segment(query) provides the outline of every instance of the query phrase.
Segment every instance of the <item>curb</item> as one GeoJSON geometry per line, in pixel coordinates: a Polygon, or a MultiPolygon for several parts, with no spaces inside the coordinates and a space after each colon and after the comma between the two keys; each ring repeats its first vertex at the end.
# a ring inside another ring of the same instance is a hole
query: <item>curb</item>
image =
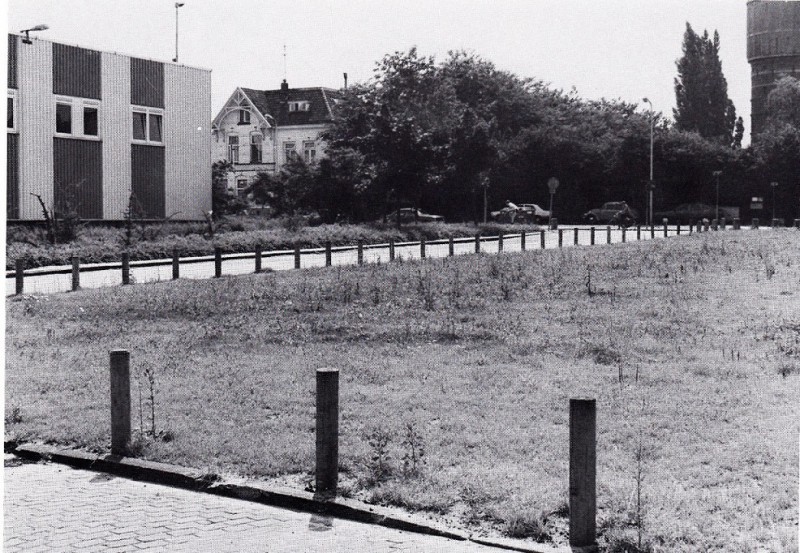
{"type": "Polygon", "coordinates": [[[449,529],[436,523],[419,521],[414,516],[401,514],[384,507],[366,504],[350,499],[337,497],[331,500],[320,499],[312,493],[293,489],[269,487],[265,485],[215,482],[200,470],[140,459],[107,454],[96,454],[75,450],[68,450],[42,444],[22,444],[6,441],[3,450],[29,460],[55,462],[76,468],[112,474],[136,480],[166,485],[293,510],[331,516],[363,523],[374,524],[394,529],[462,541],[468,541],[500,549],[529,553],[562,553],[570,550],[539,544],[535,547],[507,540],[472,537],[466,533],[449,529]]]}

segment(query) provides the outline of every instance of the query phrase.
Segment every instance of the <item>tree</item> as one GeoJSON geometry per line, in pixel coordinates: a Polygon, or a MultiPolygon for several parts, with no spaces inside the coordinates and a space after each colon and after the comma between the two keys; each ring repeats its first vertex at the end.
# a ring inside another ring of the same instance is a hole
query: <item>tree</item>
{"type": "Polygon", "coordinates": [[[676,107],[673,112],[676,128],[683,131],[696,132],[705,138],[733,146],[736,122],[736,113],[734,105],[727,95],[727,82],[723,74],[719,56],[720,46],[719,33],[715,31],[712,39],[705,30],[702,36],[697,34],[687,21],[682,48],[683,56],[676,62],[678,74],[675,79],[676,107]]]}
{"type": "Polygon", "coordinates": [[[233,166],[229,161],[224,160],[220,160],[212,164],[212,215],[215,220],[219,220],[225,216],[240,213],[247,208],[247,202],[235,195],[228,192],[227,185],[228,174],[233,166]]]}
{"type": "Polygon", "coordinates": [[[777,81],[775,88],[770,92],[767,98],[767,110],[768,126],[776,127],[774,126],[790,125],[800,129],[800,80],[789,76],[786,76],[777,81]]]}

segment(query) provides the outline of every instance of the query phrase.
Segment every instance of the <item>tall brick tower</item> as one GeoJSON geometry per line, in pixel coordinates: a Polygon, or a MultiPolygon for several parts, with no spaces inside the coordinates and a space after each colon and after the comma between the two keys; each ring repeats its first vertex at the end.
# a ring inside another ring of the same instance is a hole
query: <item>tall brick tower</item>
{"type": "Polygon", "coordinates": [[[747,2],[747,53],[748,61],[751,65],[751,138],[756,140],[756,135],[762,131],[766,121],[767,97],[778,79],[788,75],[800,79],[800,1],[770,0],[752,0],[747,2]]]}

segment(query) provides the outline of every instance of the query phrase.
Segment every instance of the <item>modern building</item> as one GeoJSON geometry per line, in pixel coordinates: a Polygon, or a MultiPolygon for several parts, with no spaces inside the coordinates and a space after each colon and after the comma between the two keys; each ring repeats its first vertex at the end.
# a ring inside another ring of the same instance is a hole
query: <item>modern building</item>
{"type": "Polygon", "coordinates": [[[299,156],[307,162],[313,162],[324,154],[325,145],[320,136],[333,119],[333,107],[338,99],[338,90],[320,87],[291,89],[284,79],[279,90],[258,90],[247,88],[237,88],[214,119],[212,125],[212,156],[214,161],[226,160],[232,163],[233,168],[228,177],[228,190],[242,195],[256,175],[261,172],[276,173],[292,156],[299,156]]]}
{"type": "Polygon", "coordinates": [[[211,209],[211,155],[208,125],[211,115],[211,71],[36,39],[27,40],[14,34],[8,36],[7,219],[34,220],[43,218],[40,199],[47,209],[62,215],[73,211],[83,220],[122,220],[133,199],[137,217],[155,219],[167,217],[195,220],[211,209]]]}
{"type": "Polygon", "coordinates": [[[747,54],[751,69],[751,135],[753,139],[763,130],[767,116],[767,97],[778,79],[788,76],[800,79],[800,1],[766,0],[752,0],[747,3],[747,54]]]}

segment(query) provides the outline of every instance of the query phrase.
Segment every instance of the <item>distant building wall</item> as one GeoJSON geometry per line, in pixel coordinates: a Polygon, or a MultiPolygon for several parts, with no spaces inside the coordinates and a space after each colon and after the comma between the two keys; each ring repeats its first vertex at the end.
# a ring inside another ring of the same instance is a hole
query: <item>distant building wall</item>
{"type": "Polygon", "coordinates": [[[751,136],[753,140],[765,127],[767,111],[767,96],[774,87],[776,81],[785,76],[790,76],[800,79],[800,1],[764,0],[753,0],[747,3],[747,54],[751,69],[751,136]]]}

